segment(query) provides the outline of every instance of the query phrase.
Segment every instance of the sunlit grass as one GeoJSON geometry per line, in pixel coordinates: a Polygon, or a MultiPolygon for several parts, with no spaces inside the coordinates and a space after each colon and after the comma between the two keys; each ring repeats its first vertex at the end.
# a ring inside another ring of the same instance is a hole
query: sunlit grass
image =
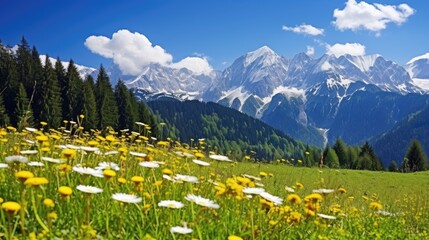
{"type": "Polygon", "coordinates": [[[0,238],[33,239],[37,238],[92,239],[102,238],[115,239],[339,239],[426,239],[429,229],[429,213],[428,208],[429,172],[411,174],[310,168],[286,165],[279,161],[274,164],[264,164],[241,162],[197,148],[186,149],[177,144],[171,147],[168,141],[156,142],[148,136],[141,136],[140,133],[123,131],[121,135],[111,131],[104,137],[95,131],[87,133],[72,126],[65,131],[29,129],[19,132],[12,128],[0,129],[0,202],[2,206],[0,218],[0,238]]]}

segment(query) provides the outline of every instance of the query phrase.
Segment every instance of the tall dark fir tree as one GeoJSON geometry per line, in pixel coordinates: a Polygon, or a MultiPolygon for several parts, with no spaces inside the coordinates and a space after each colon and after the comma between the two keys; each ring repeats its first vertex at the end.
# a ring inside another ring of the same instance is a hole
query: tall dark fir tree
{"type": "Polygon", "coordinates": [[[128,90],[123,81],[119,80],[117,83],[115,87],[115,95],[118,108],[118,129],[129,129],[133,127],[134,122],[136,122],[137,116],[137,111],[134,111],[138,108],[133,109],[132,98],[134,98],[134,96],[130,95],[128,90]]]}
{"type": "Polygon", "coordinates": [[[404,162],[407,162],[408,164],[407,168],[403,167],[407,171],[415,172],[418,171],[422,171],[426,170],[426,165],[428,164],[428,160],[427,156],[418,140],[413,140],[406,154],[404,162]]]}
{"type": "Polygon", "coordinates": [[[116,129],[118,125],[118,108],[116,102],[114,93],[111,86],[109,78],[103,66],[100,66],[99,72],[96,83],[95,92],[97,104],[98,114],[98,118],[99,122],[97,128],[104,129],[109,126],[116,129]]]}
{"type": "Polygon", "coordinates": [[[86,129],[95,129],[97,128],[98,118],[96,102],[95,95],[95,87],[93,78],[91,75],[87,75],[85,82],[84,80],[83,89],[83,106],[82,113],[83,113],[85,117],[83,121],[83,124],[86,129]]]}
{"type": "Polygon", "coordinates": [[[41,122],[40,115],[42,111],[45,92],[47,84],[44,76],[44,72],[38,51],[34,46],[31,53],[32,55],[32,80],[33,86],[31,89],[31,93],[27,93],[30,100],[34,116],[35,123],[41,122]]]}
{"type": "Polygon", "coordinates": [[[44,70],[43,80],[43,84],[41,87],[42,96],[41,97],[41,108],[40,121],[47,121],[49,128],[57,128],[60,126],[62,119],[62,114],[61,103],[60,90],[58,80],[54,69],[48,56],[46,56],[44,70]]]}

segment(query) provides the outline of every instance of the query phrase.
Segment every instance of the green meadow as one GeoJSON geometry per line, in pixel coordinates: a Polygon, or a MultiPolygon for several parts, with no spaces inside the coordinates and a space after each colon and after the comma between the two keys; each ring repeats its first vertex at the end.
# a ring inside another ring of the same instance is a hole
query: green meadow
{"type": "Polygon", "coordinates": [[[256,163],[249,159],[237,161],[210,151],[198,145],[194,149],[185,148],[177,142],[161,141],[155,142],[150,138],[134,132],[111,132],[102,136],[99,132],[61,131],[42,129],[29,129],[19,132],[11,128],[0,129],[0,204],[0,239],[427,239],[429,228],[429,172],[405,173],[378,172],[293,166],[282,160],[269,164],[256,163]]]}

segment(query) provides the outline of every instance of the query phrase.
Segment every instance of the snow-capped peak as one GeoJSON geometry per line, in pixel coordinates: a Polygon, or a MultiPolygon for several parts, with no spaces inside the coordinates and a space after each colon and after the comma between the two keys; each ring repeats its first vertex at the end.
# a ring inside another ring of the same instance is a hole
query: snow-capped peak
{"type": "Polygon", "coordinates": [[[429,61],[429,53],[428,53],[412,58],[408,63],[407,61],[407,65],[419,60],[424,59],[428,59],[429,61]]]}
{"type": "Polygon", "coordinates": [[[372,67],[373,66],[377,58],[381,56],[382,55],[376,54],[371,55],[359,56],[345,55],[346,58],[362,71],[364,72],[368,72],[371,66],[372,67]]]}
{"type": "Polygon", "coordinates": [[[273,64],[281,57],[275,53],[272,49],[267,46],[262,46],[262,47],[246,54],[245,57],[244,66],[246,67],[248,66],[257,60],[260,59],[261,62],[263,66],[267,66],[273,64]]]}
{"type": "MultiPolygon", "coordinates": [[[[76,64],[74,64],[76,67],[78,71],[81,78],[84,79],[85,79],[86,75],[89,75],[96,71],[97,69],[80,65],[76,64]]],[[[39,57],[43,66],[45,65],[46,57],[46,55],[40,55],[39,57]]],[[[57,60],[57,59],[50,57],[48,58],[53,66],[56,64],[57,60]]],[[[65,69],[67,70],[68,66],[69,66],[69,62],[60,61],[65,69]]]]}

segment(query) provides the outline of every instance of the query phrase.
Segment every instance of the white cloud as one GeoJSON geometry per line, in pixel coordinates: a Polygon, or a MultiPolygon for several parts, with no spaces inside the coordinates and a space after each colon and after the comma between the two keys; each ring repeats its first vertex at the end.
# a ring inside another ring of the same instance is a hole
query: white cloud
{"type": "Polygon", "coordinates": [[[348,0],[344,9],[335,9],[333,15],[334,19],[333,24],[340,30],[345,30],[349,29],[354,31],[364,29],[375,32],[379,35],[380,31],[386,28],[387,24],[392,22],[399,25],[407,21],[408,17],[414,14],[415,10],[406,4],[395,5],[371,4],[362,1],[358,3],[354,0],[348,0]]]}
{"type": "Polygon", "coordinates": [[[196,57],[187,57],[176,63],[171,64],[171,67],[179,69],[182,68],[186,68],[192,71],[197,74],[200,74],[209,75],[213,70],[206,58],[196,57]]]}
{"type": "Polygon", "coordinates": [[[320,29],[315,27],[311,25],[305,24],[301,24],[301,25],[293,27],[284,26],[283,25],[282,30],[289,31],[291,31],[295,33],[307,35],[317,36],[318,35],[323,35],[324,31],[324,29],[320,29]]]}
{"type": "Polygon", "coordinates": [[[306,54],[310,56],[313,56],[315,52],[315,51],[314,47],[310,46],[307,46],[307,49],[306,54]]]}
{"type": "Polygon", "coordinates": [[[125,29],[124,30],[120,30],[113,34],[111,38],[103,36],[91,36],[86,39],[84,44],[91,51],[104,57],[113,59],[113,62],[118,65],[122,73],[136,76],[142,72],[143,68],[150,64],[156,63],[164,66],[168,66],[176,68],[181,67],[185,67],[198,74],[203,73],[207,73],[211,68],[206,58],[198,57],[188,57],[177,63],[173,63],[173,57],[160,46],[152,44],[146,36],[137,32],[133,33],[125,29]]]}
{"type": "Polygon", "coordinates": [[[334,55],[338,57],[342,55],[349,54],[354,56],[358,56],[365,55],[365,46],[361,44],[357,43],[349,43],[341,44],[337,43],[333,45],[326,44],[326,53],[329,55],[334,55]]]}

